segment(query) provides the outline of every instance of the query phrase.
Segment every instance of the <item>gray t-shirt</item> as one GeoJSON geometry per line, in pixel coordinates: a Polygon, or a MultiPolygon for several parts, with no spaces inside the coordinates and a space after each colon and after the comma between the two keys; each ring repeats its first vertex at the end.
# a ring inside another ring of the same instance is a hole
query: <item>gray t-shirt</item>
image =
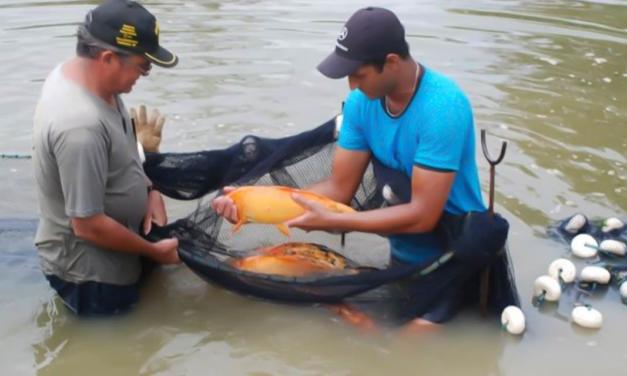
{"type": "Polygon", "coordinates": [[[34,117],[34,171],[37,184],[40,221],[35,240],[44,273],[55,275],[67,281],[78,283],[92,281],[122,285],[136,283],[141,271],[139,256],[134,254],[103,249],[75,236],[71,227],[71,218],[81,218],[103,213],[135,232],[139,230],[147,205],[147,179],[140,161],[132,125],[122,101],[116,96],[117,109],[111,107],[103,100],[64,76],[60,64],[50,74],[44,84],[34,117]]]}

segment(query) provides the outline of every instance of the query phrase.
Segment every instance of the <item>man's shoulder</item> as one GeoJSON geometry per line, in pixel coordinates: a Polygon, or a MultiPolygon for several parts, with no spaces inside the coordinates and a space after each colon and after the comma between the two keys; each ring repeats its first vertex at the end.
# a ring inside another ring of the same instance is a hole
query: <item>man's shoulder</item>
{"type": "Polygon", "coordinates": [[[436,100],[468,102],[468,99],[463,90],[455,80],[444,74],[429,68],[425,68],[424,83],[427,88],[427,92],[431,94],[432,99],[436,100]]]}
{"type": "Polygon", "coordinates": [[[83,129],[98,132],[103,131],[103,122],[97,107],[91,101],[69,95],[69,96],[57,99],[49,98],[42,98],[38,104],[35,114],[34,120],[36,128],[46,129],[54,133],[59,134],[67,132],[71,132],[77,129],[83,129]]]}
{"type": "Polygon", "coordinates": [[[358,89],[355,89],[350,91],[346,98],[344,106],[345,105],[352,105],[359,106],[367,104],[373,101],[365,95],[362,91],[358,89]]]}
{"type": "Polygon", "coordinates": [[[366,125],[371,118],[376,115],[376,111],[381,109],[378,99],[372,100],[359,89],[355,89],[348,94],[343,105],[343,109],[344,117],[356,123],[360,123],[362,126],[366,125]]]}

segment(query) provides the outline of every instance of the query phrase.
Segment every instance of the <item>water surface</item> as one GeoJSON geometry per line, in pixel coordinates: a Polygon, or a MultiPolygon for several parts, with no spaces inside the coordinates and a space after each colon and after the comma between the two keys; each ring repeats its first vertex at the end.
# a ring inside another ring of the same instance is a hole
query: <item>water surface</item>
{"type": "MultiPolygon", "coordinates": [[[[619,374],[625,370],[627,351],[624,345],[626,309],[613,288],[588,301],[604,313],[605,324],[600,331],[579,330],[561,316],[570,312],[570,302],[540,310],[530,306],[532,280],[545,272],[550,260],[566,254],[566,248],[545,236],[547,224],[578,211],[600,218],[627,213],[627,6],[624,1],[384,1],[380,3],[396,11],[405,25],[413,56],[419,61],[456,79],[473,102],[477,128],[487,128],[493,146],[501,139],[508,141],[507,158],[497,169],[497,209],[511,221],[510,248],[529,329],[522,338],[513,338],[499,331],[498,322],[482,320],[476,312],[467,312],[437,332],[411,338],[388,333],[366,337],[336,319],[323,308],[278,305],[243,297],[206,284],[183,266],[166,268],[152,276],[134,313],[106,320],[80,320],[69,314],[44,283],[28,238],[18,232],[0,245],[0,373],[8,375],[125,374],[159,375],[244,374],[336,375],[405,374],[524,375],[587,374],[619,374]]],[[[161,150],[179,152],[226,147],[249,133],[274,138],[309,129],[337,114],[348,87],[344,80],[326,80],[314,67],[330,51],[344,20],[365,1],[206,1],[156,0],[147,5],[160,19],[163,43],[181,56],[180,66],[170,70],[156,68],[124,98],[129,107],[143,103],[169,114],[161,150]]],[[[3,52],[0,68],[0,153],[30,154],[32,116],[42,82],[53,67],[73,54],[75,26],[97,1],[37,1],[3,0],[0,4],[0,47],[3,52]]],[[[29,160],[0,159],[0,218],[37,218],[34,184],[29,160]]],[[[194,203],[167,202],[173,218],[190,213],[194,203]]],[[[482,187],[487,194],[488,166],[478,151],[482,187]]]]}

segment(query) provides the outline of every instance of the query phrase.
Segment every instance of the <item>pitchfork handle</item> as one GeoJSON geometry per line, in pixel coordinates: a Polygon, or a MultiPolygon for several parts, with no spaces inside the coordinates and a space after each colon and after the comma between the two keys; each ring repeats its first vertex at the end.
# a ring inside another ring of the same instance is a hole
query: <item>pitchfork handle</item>
{"type": "Polygon", "coordinates": [[[489,202],[489,214],[492,215],[494,214],[494,198],[495,188],[494,184],[495,176],[495,166],[499,164],[504,158],[507,146],[507,142],[505,141],[502,142],[500,153],[498,158],[494,159],[491,157],[487,147],[486,137],[486,133],[485,129],[481,129],[481,142],[483,153],[490,165],[490,179],[489,202]]]}

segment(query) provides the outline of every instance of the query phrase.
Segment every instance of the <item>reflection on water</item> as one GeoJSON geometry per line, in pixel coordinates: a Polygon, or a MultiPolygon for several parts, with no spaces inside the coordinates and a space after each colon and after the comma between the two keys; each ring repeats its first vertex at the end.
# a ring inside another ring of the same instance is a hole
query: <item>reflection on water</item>
{"type": "MultiPolygon", "coordinates": [[[[0,324],[0,370],[2,374],[296,374],[509,374],[604,373],[623,369],[626,362],[624,312],[614,288],[591,300],[604,315],[605,327],[596,333],[575,328],[560,318],[572,308],[569,300],[540,311],[529,305],[532,280],[544,273],[549,262],[567,252],[564,246],[546,238],[546,225],[579,210],[600,218],[627,212],[627,65],[627,6],[624,1],[434,1],[406,2],[398,0],[382,2],[397,12],[406,26],[413,56],[427,66],[445,72],[457,80],[473,101],[477,127],[487,129],[495,146],[499,137],[509,142],[505,161],[497,167],[497,208],[511,220],[510,245],[529,330],[521,340],[501,334],[495,321],[484,321],[471,311],[435,333],[409,338],[387,332],[374,336],[363,336],[337,319],[324,308],[278,305],[245,298],[208,285],[182,266],[161,270],[151,278],[135,311],[113,319],[79,320],[69,314],[45,286],[28,235],[0,241],[0,299],[3,320],[0,324]]],[[[250,133],[276,138],[316,126],[336,114],[347,89],[345,82],[325,79],[315,71],[315,64],[329,52],[343,21],[363,2],[359,1],[198,1],[151,1],[149,6],[160,18],[163,43],[181,56],[181,64],[173,70],[154,69],[125,99],[130,107],[144,102],[170,115],[164,133],[164,151],[185,151],[224,147],[250,133]]],[[[55,64],[72,55],[74,26],[97,1],[4,1],[0,5],[0,46],[4,52],[0,73],[0,153],[30,154],[32,114],[43,79],[55,64]]],[[[0,217],[34,217],[37,212],[30,160],[0,160],[0,217]]],[[[174,218],[190,212],[196,203],[167,202],[174,218]]],[[[488,167],[477,149],[483,188],[487,190],[488,167]]]]}

